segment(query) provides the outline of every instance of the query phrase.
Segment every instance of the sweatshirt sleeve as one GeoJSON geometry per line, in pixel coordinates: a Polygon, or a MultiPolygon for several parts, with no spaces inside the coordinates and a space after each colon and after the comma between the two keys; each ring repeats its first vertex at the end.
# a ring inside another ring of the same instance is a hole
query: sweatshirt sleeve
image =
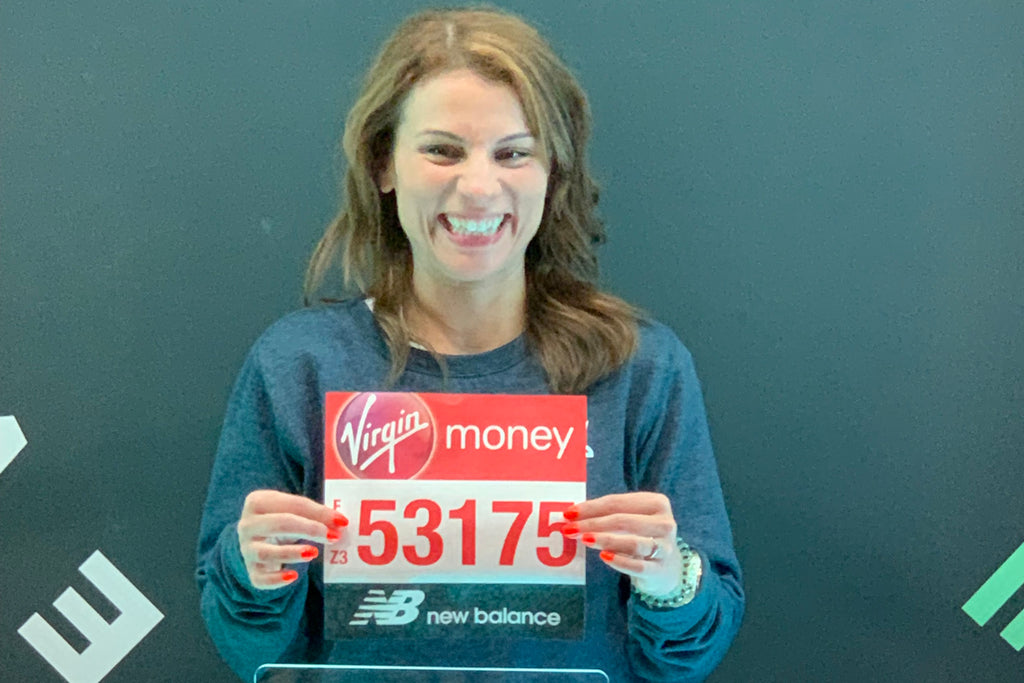
{"type": "Polygon", "coordinates": [[[703,681],[722,659],[738,631],[745,608],[740,567],[735,552],[707,424],[704,402],[691,355],[672,333],[663,328],[668,339],[660,350],[633,402],[637,428],[630,437],[633,445],[632,474],[635,489],[662,492],[670,498],[680,537],[700,554],[703,572],[696,596],[690,603],[674,609],[655,610],[647,607],[633,594],[628,601],[629,655],[634,671],[642,678],[654,681],[703,681]]]}
{"type": "Polygon", "coordinates": [[[307,650],[303,624],[308,583],[305,565],[295,567],[300,573],[299,579],[286,587],[273,590],[258,590],[250,583],[240,551],[236,527],[246,495],[255,490],[266,488],[301,494],[302,468],[296,459],[287,456],[276,427],[275,410],[260,364],[257,344],[246,360],[231,395],[218,447],[201,524],[198,546],[196,576],[201,596],[201,613],[213,642],[228,665],[244,680],[251,681],[256,668],[263,663],[279,661],[307,650]]]}

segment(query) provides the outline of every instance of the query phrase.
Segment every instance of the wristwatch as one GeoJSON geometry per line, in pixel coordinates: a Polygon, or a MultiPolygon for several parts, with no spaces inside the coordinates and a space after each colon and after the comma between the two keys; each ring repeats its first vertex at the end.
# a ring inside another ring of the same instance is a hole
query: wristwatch
{"type": "Polygon", "coordinates": [[[654,609],[670,609],[684,605],[692,601],[696,594],[702,573],[702,564],[699,554],[678,537],[676,541],[682,558],[682,568],[680,586],[674,591],[668,594],[655,596],[638,590],[634,586],[631,591],[648,607],[654,609]]]}

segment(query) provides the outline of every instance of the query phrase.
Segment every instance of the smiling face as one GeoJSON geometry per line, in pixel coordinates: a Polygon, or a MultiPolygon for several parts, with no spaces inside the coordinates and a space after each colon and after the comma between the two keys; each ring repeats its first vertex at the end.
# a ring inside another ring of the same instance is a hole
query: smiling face
{"type": "Polygon", "coordinates": [[[485,79],[466,68],[437,75],[416,86],[406,98],[396,131],[391,161],[380,182],[382,192],[395,191],[399,222],[411,245],[413,261],[413,285],[419,291],[471,284],[500,291],[525,287],[525,249],[540,227],[549,172],[539,144],[527,126],[518,97],[509,86],[485,79]]]}

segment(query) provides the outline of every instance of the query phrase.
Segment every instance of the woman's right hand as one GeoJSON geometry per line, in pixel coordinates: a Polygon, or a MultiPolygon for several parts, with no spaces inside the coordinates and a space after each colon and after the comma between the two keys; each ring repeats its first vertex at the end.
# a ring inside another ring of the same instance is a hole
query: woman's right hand
{"type": "Polygon", "coordinates": [[[348,520],[335,510],[302,496],[271,490],[256,490],[246,497],[237,530],[241,552],[251,584],[258,589],[275,589],[293,582],[298,578],[298,572],[283,565],[309,562],[319,555],[317,547],[299,541],[311,541],[323,544],[333,543],[339,541],[342,528],[348,524],[348,520]]]}

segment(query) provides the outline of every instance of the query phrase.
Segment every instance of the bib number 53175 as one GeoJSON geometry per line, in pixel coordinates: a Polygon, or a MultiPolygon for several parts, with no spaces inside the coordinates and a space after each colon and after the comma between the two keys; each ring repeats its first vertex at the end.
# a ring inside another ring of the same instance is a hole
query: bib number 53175
{"type": "MultiPolygon", "coordinates": [[[[404,557],[410,564],[421,566],[431,565],[439,561],[444,551],[444,539],[438,531],[446,516],[461,526],[461,564],[467,566],[476,564],[477,504],[476,499],[468,499],[459,507],[445,511],[433,500],[421,498],[410,501],[401,512],[404,518],[421,522],[416,531],[416,537],[427,540],[426,552],[421,554],[415,543],[400,544],[399,532],[394,523],[385,518],[385,513],[394,513],[397,509],[397,501],[374,499],[362,500],[360,509],[359,536],[368,538],[378,532],[383,539],[383,548],[376,554],[369,544],[357,545],[357,552],[360,559],[368,565],[388,565],[396,558],[400,547],[404,557]],[[382,517],[374,518],[375,513],[380,513],[382,517]]],[[[493,501],[489,514],[512,516],[504,537],[498,565],[513,565],[519,543],[536,505],[538,512],[536,530],[537,538],[542,539],[558,533],[565,522],[550,519],[571,506],[570,502],[493,501]]],[[[536,552],[538,560],[544,565],[558,567],[568,565],[576,555],[576,540],[562,537],[562,551],[556,555],[548,547],[537,547],[536,552]]]]}

